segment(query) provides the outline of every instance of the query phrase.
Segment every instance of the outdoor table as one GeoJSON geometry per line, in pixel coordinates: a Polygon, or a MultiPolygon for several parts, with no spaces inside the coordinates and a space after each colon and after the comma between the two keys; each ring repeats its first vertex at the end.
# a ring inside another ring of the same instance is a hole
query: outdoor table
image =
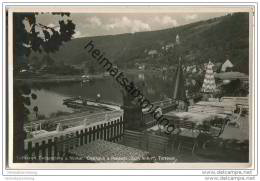
{"type": "Polygon", "coordinates": [[[224,114],[210,113],[203,113],[185,112],[177,112],[173,111],[166,114],[164,114],[164,117],[168,119],[170,122],[173,121],[178,121],[179,123],[186,122],[190,122],[194,124],[195,125],[194,129],[197,129],[201,131],[208,131],[211,126],[212,121],[217,119],[221,119],[222,120],[228,117],[224,114]]]}
{"type": "MultiPolygon", "coordinates": [[[[197,102],[195,105],[191,106],[192,110],[196,109],[196,112],[215,113],[232,114],[236,107],[236,104],[234,102],[230,101],[231,102],[223,101],[222,102],[216,101],[200,101],[201,102],[197,102]]],[[[194,112],[193,110],[192,112],[194,112]]]]}
{"type": "Polygon", "coordinates": [[[102,140],[97,140],[95,141],[85,145],[81,146],[69,151],[69,154],[73,156],[76,159],[80,159],[98,163],[117,162],[139,162],[147,159],[148,161],[149,153],[150,152],[143,151],[135,148],[129,147],[119,144],[102,140]]]}
{"type": "Polygon", "coordinates": [[[186,121],[195,123],[196,126],[201,125],[202,125],[206,122],[208,122],[221,115],[215,114],[202,113],[184,112],[175,112],[173,111],[166,114],[164,114],[164,117],[170,120],[175,120],[186,121]]]}
{"type": "Polygon", "coordinates": [[[223,102],[215,101],[202,101],[198,102],[194,105],[208,106],[223,107],[234,106],[236,105],[232,102],[225,102],[221,101],[223,102]]]}

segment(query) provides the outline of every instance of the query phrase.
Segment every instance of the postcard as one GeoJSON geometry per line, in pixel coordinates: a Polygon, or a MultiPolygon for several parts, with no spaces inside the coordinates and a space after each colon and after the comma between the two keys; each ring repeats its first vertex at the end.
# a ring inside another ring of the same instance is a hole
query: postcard
{"type": "Polygon", "coordinates": [[[8,118],[7,122],[8,128],[7,161],[9,168],[21,169],[25,168],[46,168],[51,169],[74,168],[97,169],[169,169],[250,168],[254,163],[254,132],[255,128],[253,80],[255,80],[253,71],[254,61],[254,8],[250,6],[173,6],[123,6],[61,6],[9,6],[7,10],[8,50],[8,118]]]}

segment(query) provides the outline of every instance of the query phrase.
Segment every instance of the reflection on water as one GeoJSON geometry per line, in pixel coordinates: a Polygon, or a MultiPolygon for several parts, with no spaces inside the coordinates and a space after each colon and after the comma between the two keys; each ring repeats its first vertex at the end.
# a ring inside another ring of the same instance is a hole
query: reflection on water
{"type": "Polygon", "coordinates": [[[144,80],[145,76],[144,77],[144,73],[139,73],[138,76],[139,80],[144,80]]]}
{"type": "MultiPolygon", "coordinates": [[[[69,97],[80,96],[84,98],[88,98],[95,99],[98,93],[101,95],[101,100],[104,101],[122,104],[122,97],[120,89],[122,88],[117,82],[110,77],[106,77],[102,79],[95,79],[85,83],[75,82],[66,83],[44,84],[32,85],[32,91],[37,94],[38,98],[32,101],[32,105],[30,107],[31,113],[33,113],[32,108],[37,105],[39,109],[39,113],[47,116],[58,111],[69,112],[73,112],[73,110],[69,108],[62,104],[64,99],[69,97]]],[[[166,78],[160,74],[153,74],[141,73],[139,74],[126,74],[127,78],[135,82],[142,82],[143,87],[141,88],[145,96],[151,101],[155,101],[160,100],[166,96],[170,98],[173,90],[171,76],[166,78]]]]}
{"type": "Polygon", "coordinates": [[[48,117],[53,113],[60,111],[65,112],[73,112],[73,110],[64,105],[63,104],[63,100],[66,96],[63,95],[50,90],[45,89],[37,90],[33,89],[31,93],[35,93],[37,95],[37,99],[33,100],[32,98],[31,100],[31,104],[29,107],[31,113],[29,116],[30,119],[35,119],[35,115],[33,111],[33,107],[38,105],[39,111],[38,113],[47,117],[48,117]]]}

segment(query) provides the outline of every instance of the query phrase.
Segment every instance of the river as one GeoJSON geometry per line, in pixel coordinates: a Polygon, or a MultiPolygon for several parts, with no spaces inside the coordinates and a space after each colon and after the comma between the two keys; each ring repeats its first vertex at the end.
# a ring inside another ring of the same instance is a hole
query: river
{"type": "MultiPolygon", "coordinates": [[[[33,84],[31,88],[33,93],[37,94],[37,99],[31,101],[31,105],[29,108],[31,113],[29,117],[33,118],[33,107],[38,106],[39,110],[39,114],[49,117],[51,114],[59,112],[72,112],[76,111],[63,105],[63,99],[71,97],[80,96],[84,98],[88,98],[95,99],[98,93],[101,95],[101,100],[105,102],[110,102],[120,104],[122,104],[122,95],[120,89],[122,88],[112,77],[108,76],[103,78],[93,79],[89,82],[84,83],[80,82],[58,83],[45,83],[34,85],[33,84]]],[[[129,80],[133,80],[135,82],[141,82],[143,86],[143,93],[151,102],[160,100],[164,97],[172,97],[173,91],[173,78],[171,75],[163,76],[162,73],[152,73],[138,72],[136,73],[128,74],[126,75],[129,80]]]]}

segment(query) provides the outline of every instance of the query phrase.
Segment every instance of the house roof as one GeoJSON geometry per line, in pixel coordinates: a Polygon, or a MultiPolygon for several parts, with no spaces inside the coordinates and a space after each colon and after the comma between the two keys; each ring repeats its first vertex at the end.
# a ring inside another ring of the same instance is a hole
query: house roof
{"type": "Polygon", "coordinates": [[[152,54],[157,54],[157,50],[150,50],[148,53],[149,55],[152,54]]]}
{"type": "Polygon", "coordinates": [[[226,71],[226,68],[229,68],[227,67],[232,68],[234,66],[228,58],[223,64],[221,68],[221,71],[226,71]]]}

